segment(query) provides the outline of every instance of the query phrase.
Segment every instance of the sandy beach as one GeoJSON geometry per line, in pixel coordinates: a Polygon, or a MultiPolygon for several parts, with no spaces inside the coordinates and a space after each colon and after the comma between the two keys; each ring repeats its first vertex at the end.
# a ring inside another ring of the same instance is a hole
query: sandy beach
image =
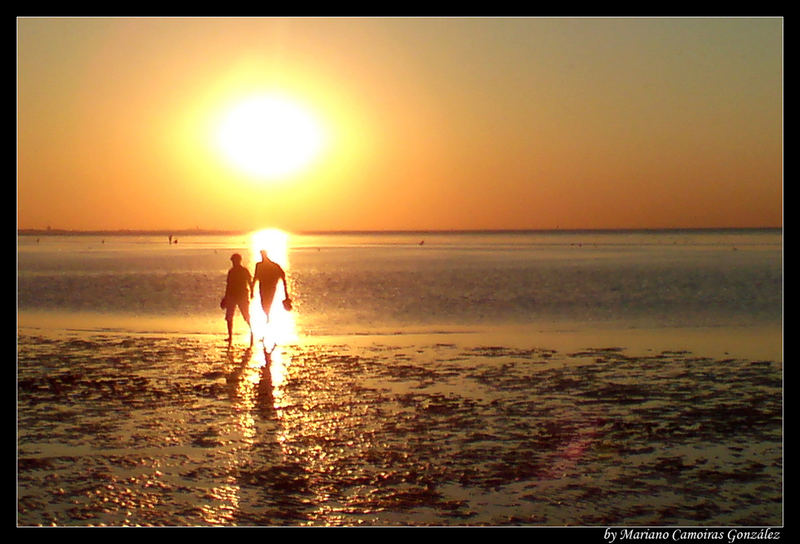
{"type": "Polygon", "coordinates": [[[459,334],[322,338],[265,352],[260,343],[251,351],[243,335],[229,349],[221,336],[65,332],[50,335],[45,330],[19,336],[18,421],[18,525],[119,526],[417,526],[782,525],[782,363],[777,360],[706,356],[688,351],[661,351],[598,343],[579,349],[565,349],[579,340],[563,336],[552,345],[483,342],[491,337],[459,334]]]}

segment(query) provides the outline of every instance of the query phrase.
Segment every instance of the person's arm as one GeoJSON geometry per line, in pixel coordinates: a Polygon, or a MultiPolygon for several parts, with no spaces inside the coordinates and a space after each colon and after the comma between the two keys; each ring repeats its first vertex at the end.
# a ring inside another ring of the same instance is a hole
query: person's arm
{"type": "Polygon", "coordinates": [[[288,285],[286,276],[285,272],[281,267],[281,275],[283,282],[284,289],[285,299],[290,299],[289,293],[288,290],[288,285]]]}
{"type": "MultiPolygon", "coordinates": [[[[249,284],[250,290],[250,298],[252,299],[254,296],[254,290],[258,275],[258,264],[256,264],[255,274],[251,277],[249,284]]],[[[249,270],[248,273],[249,275],[249,270]]]]}
{"type": "Polygon", "coordinates": [[[226,281],[225,292],[224,296],[227,296],[229,292],[231,283],[231,271],[229,270],[226,277],[226,281]]]}

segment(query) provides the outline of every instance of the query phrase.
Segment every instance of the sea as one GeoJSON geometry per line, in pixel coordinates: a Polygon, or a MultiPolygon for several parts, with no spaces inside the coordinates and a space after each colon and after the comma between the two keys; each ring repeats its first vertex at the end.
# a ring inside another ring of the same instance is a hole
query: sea
{"type": "Polygon", "coordinates": [[[144,526],[523,526],[694,525],[781,526],[783,522],[783,239],[782,229],[292,233],[271,228],[247,233],[30,233],[17,236],[17,525],[144,526]],[[232,253],[239,253],[252,273],[262,248],[285,269],[293,308],[285,312],[278,295],[267,322],[257,303],[252,305],[254,344],[247,324],[236,314],[234,342],[228,344],[221,302],[232,253]]]}

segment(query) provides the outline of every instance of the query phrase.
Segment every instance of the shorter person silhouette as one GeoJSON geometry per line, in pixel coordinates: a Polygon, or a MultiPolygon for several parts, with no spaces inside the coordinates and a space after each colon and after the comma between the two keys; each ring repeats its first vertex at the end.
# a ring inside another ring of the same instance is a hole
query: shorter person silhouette
{"type": "Polygon", "coordinates": [[[287,310],[291,308],[291,300],[289,295],[285,272],[280,265],[274,262],[269,259],[265,250],[261,250],[262,260],[256,264],[255,271],[250,285],[251,293],[251,299],[254,295],[256,282],[260,283],[259,287],[261,304],[268,323],[269,321],[269,316],[279,280],[283,282],[284,294],[284,306],[287,310]]]}
{"type": "Polygon", "coordinates": [[[228,344],[232,344],[233,324],[236,308],[238,307],[244,319],[250,327],[250,344],[252,347],[253,341],[253,333],[250,321],[249,306],[249,302],[251,298],[252,279],[249,270],[241,265],[242,257],[239,253],[235,253],[229,258],[232,262],[232,266],[227,275],[226,288],[225,295],[221,303],[221,307],[226,310],[225,318],[227,322],[228,344]]]}

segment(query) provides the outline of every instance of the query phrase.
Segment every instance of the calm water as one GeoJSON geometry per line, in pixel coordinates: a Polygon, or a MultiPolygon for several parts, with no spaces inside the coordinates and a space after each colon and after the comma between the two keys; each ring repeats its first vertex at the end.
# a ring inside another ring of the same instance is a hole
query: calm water
{"type": "MultiPolygon", "coordinates": [[[[431,330],[492,325],[581,323],[590,327],[606,323],[630,327],[665,327],[778,326],[782,318],[782,233],[775,230],[703,231],[520,233],[291,235],[286,265],[297,310],[294,317],[300,334],[360,334],[381,331],[431,330]]],[[[220,317],[218,306],[232,250],[245,254],[245,265],[254,268],[256,251],[247,235],[235,236],[185,236],[171,246],[163,236],[81,236],[19,237],[18,242],[18,308],[23,315],[48,313],[95,315],[94,326],[128,327],[121,317],[160,318],[156,327],[184,329],[189,322],[201,332],[217,331],[220,317]]]]}

